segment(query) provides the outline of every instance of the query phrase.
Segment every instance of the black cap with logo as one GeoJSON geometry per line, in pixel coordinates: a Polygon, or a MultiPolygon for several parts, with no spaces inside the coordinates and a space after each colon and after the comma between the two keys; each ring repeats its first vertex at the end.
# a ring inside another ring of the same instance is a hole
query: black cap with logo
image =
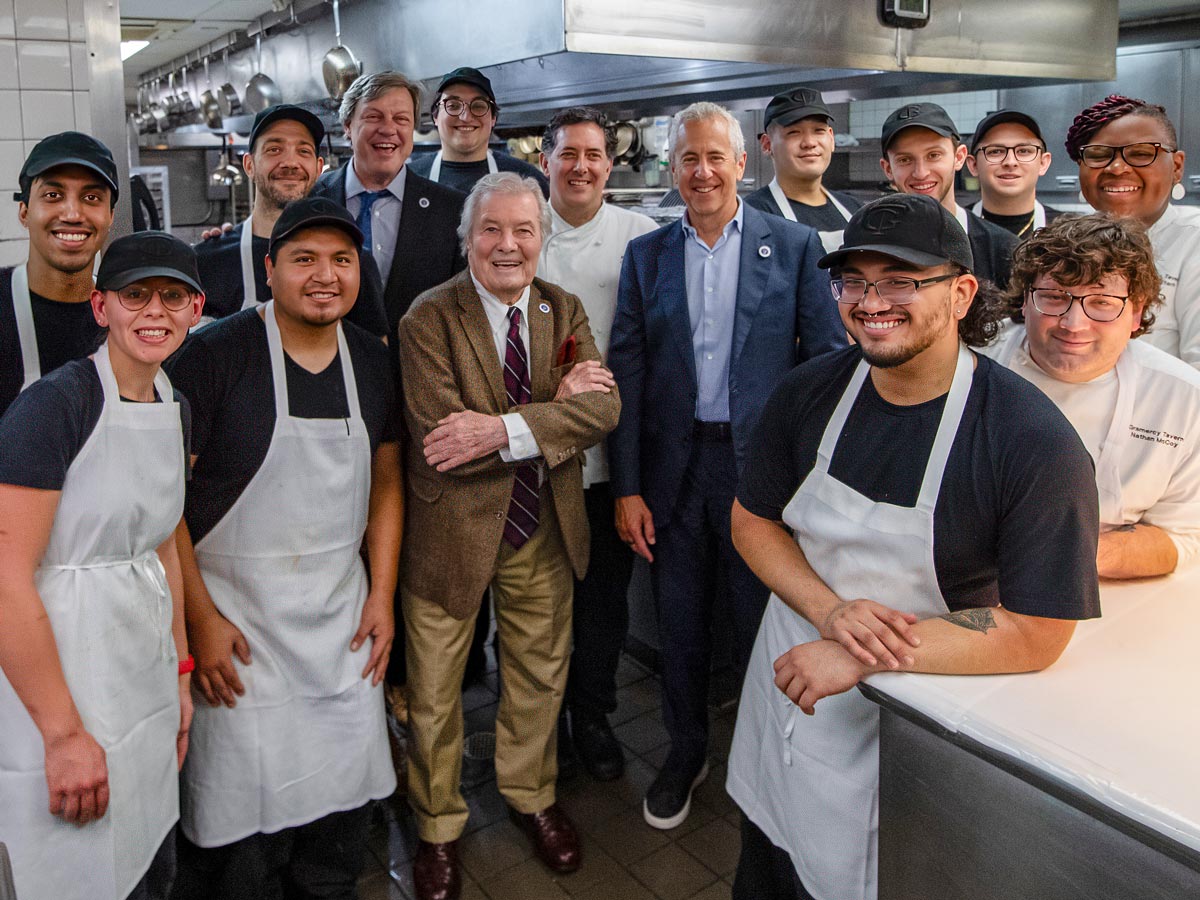
{"type": "Polygon", "coordinates": [[[14,200],[28,202],[30,186],[35,178],[58,166],[75,165],[87,168],[99,175],[111,190],[114,205],[119,195],[117,168],[110,150],[102,143],[89,135],[74,130],[47,136],[37,143],[27,157],[18,176],[20,191],[14,194],[14,200]]]}
{"type": "Polygon", "coordinates": [[[989,114],[979,122],[971,139],[969,151],[973,156],[978,146],[989,130],[996,126],[1007,123],[1015,123],[1027,128],[1045,149],[1046,145],[1038,124],[1032,116],[1014,109],[1002,109],[989,114]]]}
{"type": "Polygon", "coordinates": [[[179,280],[198,292],[203,292],[198,271],[196,252],[186,243],[167,233],[159,231],[141,231],[116,239],[104,253],[96,278],[96,287],[100,290],[118,290],[144,278],[165,277],[179,280]]]}
{"type": "Polygon", "coordinates": [[[814,89],[800,86],[776,95],[771,100],[767,106],[764,115],[764,130],[775,124],[785,127],[805,118],[820,117],[832,123],[833,117],[820,92],[814,89]]]}
{"type": "Polygon", "coordinates": [[[363,240],[363,234],[344,206],[326,198],[320,197],[306,197],[286,204],[272,230],[269,242],[269,252],[273,256],[277,247],[298,231],[307,228],[325,226],[337,228],[343,231],[352,238],[357,247],[361,247],[363,240]]]}
{"type": "Polygon", "coordinates": [[[844,230],[842,247],[818,260],[818,266],[825,269],[837,267],[853,252],[874,252],[922,267],[929,267],[952,263],[973,271],[973,256],[968,236],[956,218],[935,199],[927,195],[911,194],[895,194],[872,201],[855,212],[844,230]]]}
{"type": "Polygon", "coordinates": [[[881,138],[881,151],[886,153],[889,145],[896,135],[903,130],[912,127],[923,127],[945,137],[949,137],[957,144],[961,142],[961,137],[953,121],[942,107],[933,103],[916,103],[904,106],[890,114],[883,124],[881,138]]]}
{"type": "Polygon", "coordinates": [[[489,79],[478,70],[470,67],[459,67],[445,75],[438,87],[436,93],[440,96],[448,86],[457,83],[465,83],[475,87],[486,95],[493,105],[497,106],[496,99],[489,79]]]}
{"type": "Polygon", "coordinates": [[[308,130],[312,136],[315,146],[319,151],[325,136],[325,127],[317,115],[302,107],[291,104],[277,104],[260,111],[255,117],[249,137],[248,151],[252,153],[257,139],[270,125],[282,120],[290,120],[298,122],[308,130]]]}

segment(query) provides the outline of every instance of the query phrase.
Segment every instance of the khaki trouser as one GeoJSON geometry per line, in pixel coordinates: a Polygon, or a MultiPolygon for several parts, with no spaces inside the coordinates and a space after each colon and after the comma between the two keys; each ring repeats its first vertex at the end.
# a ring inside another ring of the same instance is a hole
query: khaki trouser
{"type": "MultiPolygon", "coordinates": [[[[548,491],[543,489],[540,523],[533,535],[519,551],[502,542],[491,587],[500,642],[499,658],[501,693],[496,722],[495,767],[499,791],[518,813],[539,812],[554,803],[557,772],[556,727],[566,683],[571,635],[572,573],[548,491]]],[[[469,812],[460,790],[463,737],[462,680],[475,619],[456,620],[439,605],[405,591],[401,599],[406,629],[410,737],[408,797],[423,841],[440,843],[458,839],[465,827],[469,812]]]]}

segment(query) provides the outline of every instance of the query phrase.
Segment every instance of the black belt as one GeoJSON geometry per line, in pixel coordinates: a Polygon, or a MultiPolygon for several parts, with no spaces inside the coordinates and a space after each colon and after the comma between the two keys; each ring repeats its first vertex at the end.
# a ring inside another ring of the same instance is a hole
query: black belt
{"type": "Polygon", "coordinates": [[[694,419],[693,426],[693,436],[699,440],[706,441],[719,441],[726,442],[732,440],[731,424],[727,422],[708,422],[694,419]]]}

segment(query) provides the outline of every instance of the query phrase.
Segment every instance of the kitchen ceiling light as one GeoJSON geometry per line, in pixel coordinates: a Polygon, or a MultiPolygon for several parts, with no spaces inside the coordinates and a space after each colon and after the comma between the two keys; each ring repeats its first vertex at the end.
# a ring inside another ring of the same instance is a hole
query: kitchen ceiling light
{"type": "Polygon", "coordinates": [[[145,40],[131,40],[120,42],[121,59],[123,62],[149,45],[149,41],[145,40]]]}

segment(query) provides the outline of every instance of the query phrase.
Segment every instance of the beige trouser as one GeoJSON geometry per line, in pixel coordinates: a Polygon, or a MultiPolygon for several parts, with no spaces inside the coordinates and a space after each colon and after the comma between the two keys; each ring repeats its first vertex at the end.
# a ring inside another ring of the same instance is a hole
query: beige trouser
{"type": "MultiPolygon", "coordinates": [[[[502,541],[491,586],[500,641],[499,660],[501,692],[496,722],[495,766],[499,791],[518,813],[539,812],[554,803],[557,772],[556,726],[566,684],[571,634],[572,573],[548,491],[543,491],[542,516],[537,530],[519,551],[502,541]]],[[[465,827],[469,812],[460,790],[463,736],[462,680],[476,617],[456,620],[437,604],[404,591],[402,601],[406,632],[410,741],[409,745],[408,796],[422,840],[440,843],[458,839],[465,827]]]]}

